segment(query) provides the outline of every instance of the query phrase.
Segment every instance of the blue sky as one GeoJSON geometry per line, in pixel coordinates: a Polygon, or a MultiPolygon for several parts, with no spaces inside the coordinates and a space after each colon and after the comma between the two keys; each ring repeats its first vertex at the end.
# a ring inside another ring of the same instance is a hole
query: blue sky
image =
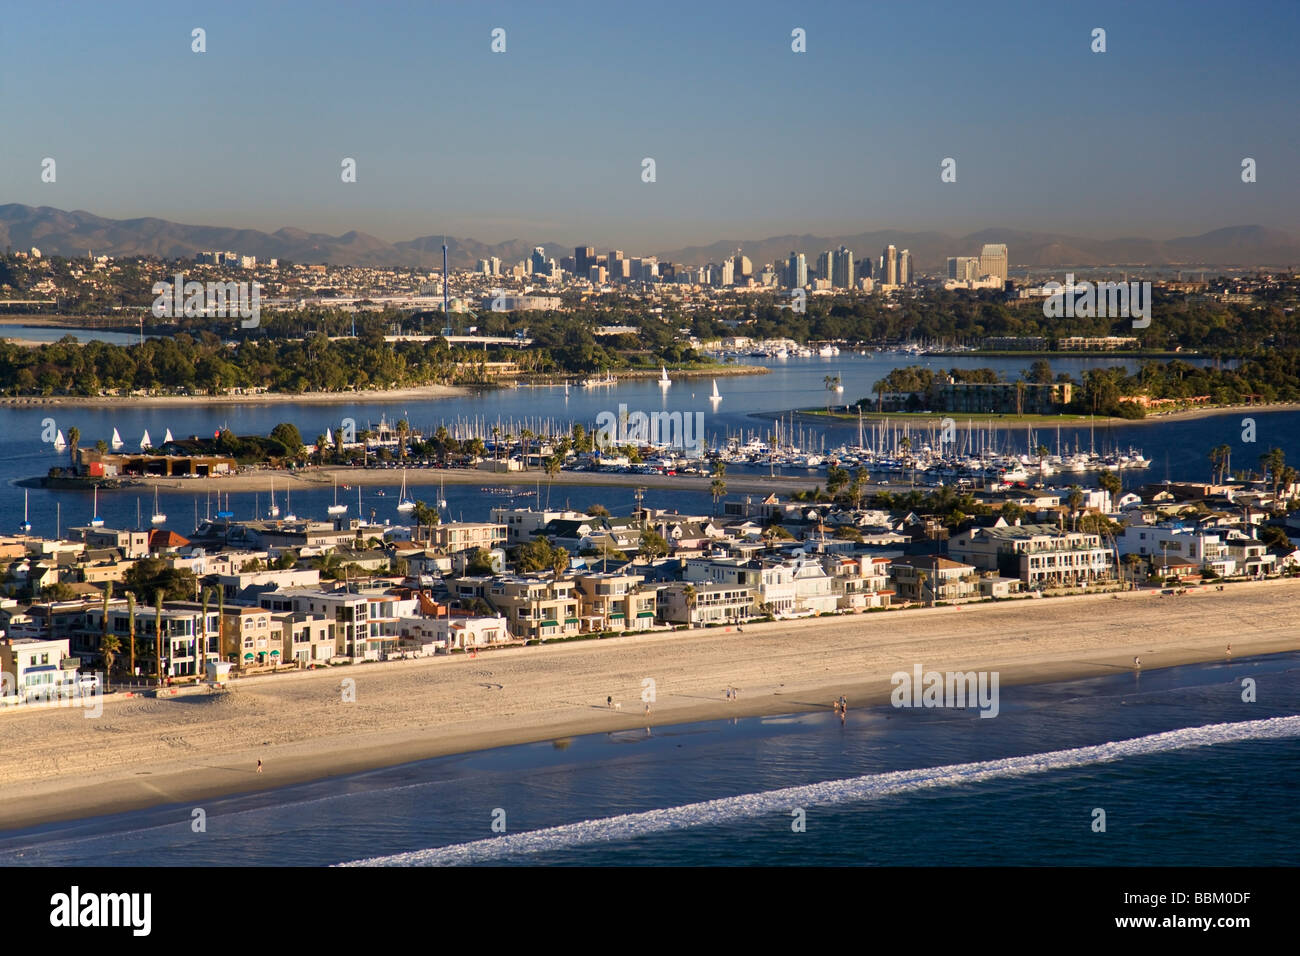
{"type": "Polygon", "coordinates": [[[0,201],[269,230],[285,226],[335,233],[355,228],[393,241],[442,232],[490,241],[518,238],[643,249],[791,233],[836,234],[878,229],[968,231],[994,226],[1101,237],[1186,235],[1249,222],[1291,230],[1300,219],[1299,58],[1294,54],[1300,3],[1105,2],[611,2],[481,3],[459,2],[63,3],[11,4],[0,27],[0,201]],[[1258,183],[1242,184],[1239,164],[1246,155],[1258,161],[1258,183]],[[957,183],[940,183],[939,163],[957,159],[957,183]],[[1107,29],[1107,53],[1090,52],[1092,28],[1107,29]],[[357,159],[357,183],[340,182],[342,158],[357,159]],[[190,52],[192,28],[207,30],[207,53],[190,52]],[[55,157],[57,183],[40,182],[40,162],[55,157]],[[642,157],[655,158],[657,182],[641,182],[642,157]],[[506,53],[489,51],[494,27],[506,29],[506,53]],[[807,53],[790,51],[795,26],[807,31],[807,53]]]}

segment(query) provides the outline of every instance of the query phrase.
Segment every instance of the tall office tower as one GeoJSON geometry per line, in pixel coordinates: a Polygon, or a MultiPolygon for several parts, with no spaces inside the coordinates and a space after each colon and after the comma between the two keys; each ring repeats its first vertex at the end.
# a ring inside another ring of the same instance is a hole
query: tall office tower
{"type": "Polygon", "coordinates": [[[530,272],[533,274],[546,274],[549,268],[545,254],[544,247],[535,247],[530,257],[530,272]]]}
{"type": "Polygon", "coordinates": [[[574,256],[575,264],[575,272],[580,275],[586,275],[591,266],[595,264],[595,252],[593,247],[587,246],[576,247],[574,256]]]}
{"type": "Polygon", "coordinates": [[[491,275],[490,264],[487,259],[479,259],[477,265],[477,272],[485,276],[491,275]]]}
{"type": "Polygon", "coordinates": [[[899,285],[910,285],[912,281],[912,266],[910,250],[904,249],[899,253],[899,285]]]}
{"type": "Polygon", "coordinates": [[[949,280],[955,280],[959,278],[958,271],[959,271],[958,262],[958,257],[947,257],[946,264],[946,275],[949,280]]]}
{"type": "Polygon", "coordinates": [[[501,269],[501,261],[499,257],[492,256],[488,260],[490,267],[490,275],[500,275],[501,269]]]}
{"type": "Polygon", "coordinates": [[[816,266],[817,273],[817,277],[831,282],[833,275],[833,253],[829,251],[825,251],[818,255],[816,266]]]}
{"type": "Polygon", "coordinates": [[[730,257],[723,261],[719,274],[719,285],[725,287],[735,285],[735,259],[730,257]]]}
{"type": "Polygon", "coordinates": [[[802,288],[806,286],[808,281],[806,255],[792,251],[789,257],[787,265],[787,286],[794,288],[802,288]]]}
{"type": "Polygon", "coordinates": [[[607,272],[611,281],[616,281],[621,275],[621,270],[622,266],[620,264],[623,260],[623,252],[620,250],[610,250],[606,256],[606,262],[607,272]]]}
{"type": "Polygon", "coordinates": [[[594,285],[603,285],[606,280],[606,268],[601,265],[594,265],[589,268],[588,275],[589,281],[594,285]]]}
{"type": "Polygon", "coordinates": [[[853,289],[855,280],[854,269],[854,259],[852,251],[845,246],[841,246],[834,256],[832,280],[833,286],[838,288],[853,289]]]}
{"type": "Polygon", "coordinates": [[[859,260],[855,264],[856,278],[861,279],[865,278],[870,279],[875,273],[873,266],[873,260],[869,257],[859,260]]]}
{"type": "Polygon", "coordinates": [[[1008,253],[1006,244],[985,244],[982,249],[980,257],[980,274],[998,278],[1005,284],[1008,274],[1008,253]]]}
{"type": "Polygon", "coordinates": [[[738,252],[734,260],[734,272],[737,281],[747,279],[753,276],[753,266],[751,260],[738,252]]]}
{"type": "Polygon", "coordinates": [[[892,286],[898,284],[898,272],[897,251],[895,245],[888,245],[882,254],[881,261],[881,271],[880,276],[882,284],[892,286]]]}

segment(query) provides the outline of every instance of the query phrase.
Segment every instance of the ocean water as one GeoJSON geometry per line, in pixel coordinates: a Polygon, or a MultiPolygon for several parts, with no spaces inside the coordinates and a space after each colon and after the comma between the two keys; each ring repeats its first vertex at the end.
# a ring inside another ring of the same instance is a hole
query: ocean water
{"type": "Polygon", "coordinates": [[[578,737],[431,760],[262,793],[145,810],[0,834],[0,865],[328,865],[360,861],[398,865],[477,863],[500,865],[1245,865],[1300,865],[1300,807],[1293,798],[1300,760],[1300,652],[1023,687],[1002,687],[998,717],[982,719],[975,710],[851,708],[845,723],[829,713],[724,720],[578,737]],[[203,833],[191,826],[197,808],[207,817],[203,833]],[[1243,701],[1247,681],[1256,700],[1243,701]]]}

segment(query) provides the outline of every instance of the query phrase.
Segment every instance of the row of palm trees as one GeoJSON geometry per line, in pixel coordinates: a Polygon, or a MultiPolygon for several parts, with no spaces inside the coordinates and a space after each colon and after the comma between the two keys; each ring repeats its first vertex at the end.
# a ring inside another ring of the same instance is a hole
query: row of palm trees
{"type": "MultiPolygon", "coordinates": [[[[1281,488],[1293,485],[1300,477],[1300,473],[1293,467],[1287,465],[1284,450],[1279,447],[1274,447],[1259,456],[1261,475],[1267,478],[1274,498],[1277,497],[1281,488]]],[[[1222,444],[1211,448],[1207,456],[1212,466],[1212,474],[1217,484],[1223,484],[1231,475],[1231,461],[1232,447],[1228,444],[1222,444]]]]}
{"type": "MultiPolygon", "coordinates": [[[[219,586],[203,588],[201,628],[195,642],[196,675],[201,671],[207,650],[207,625],[211,594],[215,591],[218,602],[218,644],[219,652],[224,642],[224,591],[219,586]]],[[[112,582],[108,582],[105,589],[102,613],[101,653],[105,663],[106,681],[110,679],[123,648],[121,639],[109,631],[109,606],[112,599],[113,587],[112,582]]],[[[164,660],[162,615],[165,591],[160,588],[155,591],[154,675],[161,684],[163,678],[162,665],[164,660]]],[[[129,590],[126,595],[128,623],[128,648],[127,673],[133,677],[136,670],[136,596],[129,590]]]]}

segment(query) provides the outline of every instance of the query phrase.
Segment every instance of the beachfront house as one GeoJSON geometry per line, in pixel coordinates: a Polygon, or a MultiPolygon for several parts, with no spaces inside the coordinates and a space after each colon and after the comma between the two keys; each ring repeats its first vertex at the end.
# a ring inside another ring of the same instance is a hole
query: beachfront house
{"type": "Polygon", "coordinates": [[[551,571],[525,575],[507,575],[490,578],[484,590],[484,600],[507,620],[511,634],[518,639],[543,640],[576,635],[581,631],[580,604],[572,579],[566,576],[556,577],[551,571]]]}
{"type": "Polygon", "coordinates": [[[890,572],[897,598],[908,603],[934,604],[939,602],[956,603],[979,599],[978,570],[972,565],[935,555],[917,555],[897,558],[890,563],[890,572]]]}
{"type": "Polygon", "coordinates": [[[693,583],[685,581],[671,583],[659,588],[657,596],[657,612],[660,619],[669,624],[700,626],[742,623],[758,613],[758,593],[754,588],[733,584],[711,583],[693,583]]]}
{"type": "Polygon", "coordinates": [[[1095,534],[1062,530],[1049,523],[970,528],[953,536],[948,543],[948,554],[952,559],[968,563],[979,569],[1019,578],[1027,588],[1082,587],[1116,579],[1114,551],[1095,534]]]}
{"type": "Polygon", "coordinates": [[[604,573],[580,572],[575,575],[575,592],[580,602],[580,614],[584,631],[592,632],[615,631],[642,631],[651,629],[655,625],[657,602],[657,588],[644,586],[645,578],[642,574],[619,572],[604,573]]]}
{"type": "Polygon", "coordinates": [[[891,558],[866,555],[822,554],[820,559],[829,579],[837,610],[857,611],[890,606],[894,591],[890,585],[889,570],[891,558]]]}
{"type": "Polygon", "coordinates": [[[75,691],[80,660],[70,654],[68,639],[45,640],[34,638],[3,638],[0,645],[0,702],[24,702],[68,696],[75,691]]]}
{"type": "Polygon", "coordinates": [[[413,651],[422,657],[453,650],[469,650],[509,642],[511,637],[507,620],[504,616],[430,617],[403,618],[397,623],[403,651],[413,651]]]}
{"type": "Polygon", "coordinates": [[[280,645],[283,649],[284,662],[296,664],[301,667],[329,662],[335,655],[335,624],[320,614],[285,611],[271,614],[272,627],[280,630],[280,645]]]}

